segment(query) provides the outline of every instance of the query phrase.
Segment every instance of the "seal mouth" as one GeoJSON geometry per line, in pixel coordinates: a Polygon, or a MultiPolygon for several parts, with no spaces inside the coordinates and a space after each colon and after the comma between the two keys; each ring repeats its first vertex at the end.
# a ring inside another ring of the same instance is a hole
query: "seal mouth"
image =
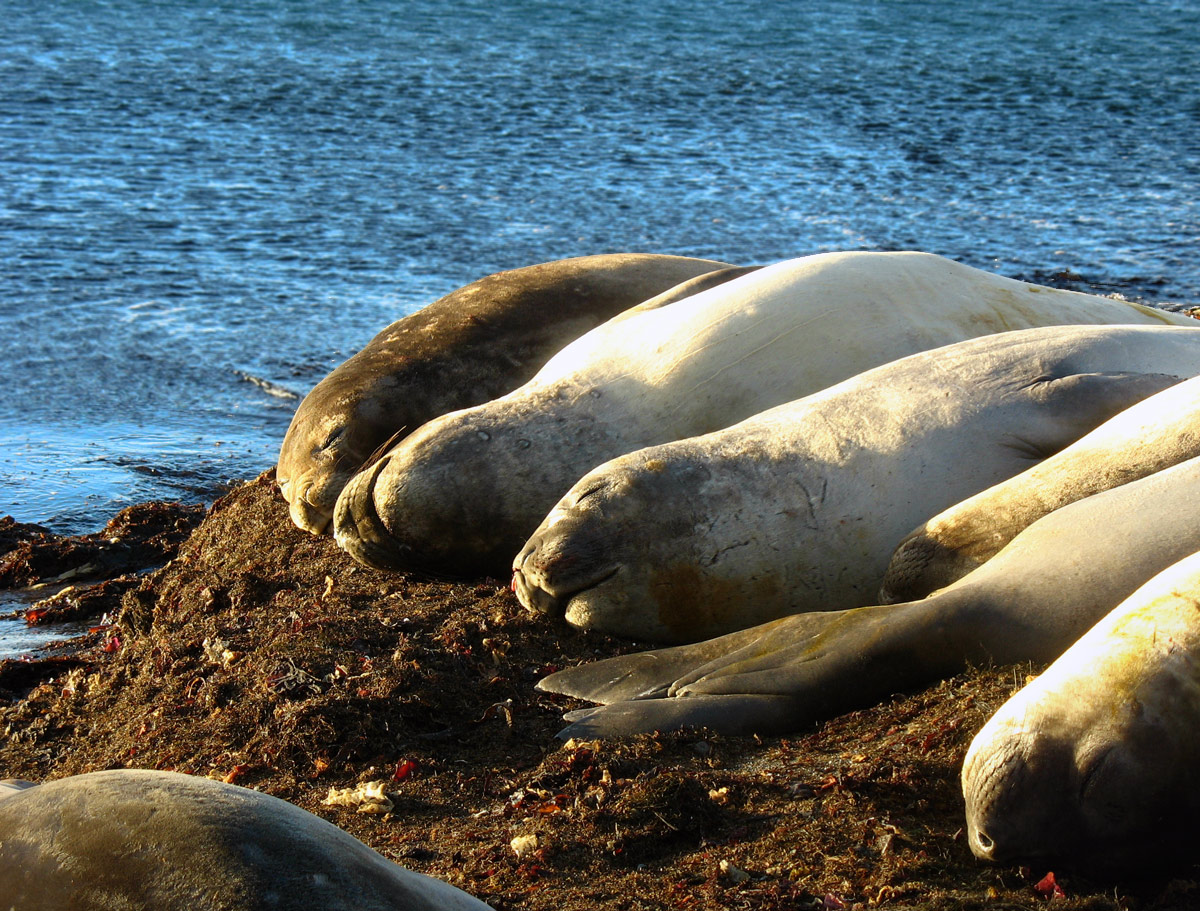
{"type": "Polygon", "coordinates": [[[529,611],[555,617],[562,618],[566,616],[573,601],[581,594],[601,585],[614,577],[620,570],[619,566],[613,567],[599,576],[569,589],[558,588],[553,590],[545,584],[544,580],[540,583],[535,580],[539,573],[528,573],[520,565],[514,569],[510,587],[522,605],[529,611]]]}
{"type": "Polygon", "coordinates": [[[277,481],[281,494],[288,503],[290,518],[297,527],[314,535],[324,535],[329,529],[334,517],[334,508],[338,495],[350,478],[348,474],[325,474],[315,468],[293,478],[282,478],[277,481]]]}
{"type": "Polygon", "coordinates": [[[530,537],[513,561],[512,590],[528,610],[559,617],[566,616],[571,603],[580,595],[608,581],[621,570],[622,563],[612,563],[613,553],[606,536],[607,529],[597,523],[589,512],[577,510],[578,501],[609,486],[602,482],[585,490],[570,508],[553,511],[541,528],[530,537]]]}
{"type": "Polygon", "coordinates": [[[333,510],[315,505],[303,497],[299,497],[289,503],[289,514],[293,522],[297,527],[314,535],[324,535],[329,528],[333,520],[333,510]]]}
{"type": "Polygon", "coordinates": [[[394,538],[376,509],[374,498],[375,481],[388,463],[386,456],[368,470],[357,475],[346,485],[338,499],[333,515],[334,535],[337,544],[359,562],[382,570],[397,570],[406,568],[402,553],[406,548],[394,538]]]}

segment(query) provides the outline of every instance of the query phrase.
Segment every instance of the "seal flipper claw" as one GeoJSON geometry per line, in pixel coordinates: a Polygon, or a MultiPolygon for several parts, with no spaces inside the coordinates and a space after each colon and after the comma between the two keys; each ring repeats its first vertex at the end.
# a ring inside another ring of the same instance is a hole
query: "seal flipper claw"
{"type": "Polygon", "coordinates": [[[569,696],[594,702],[605,703],[665,697],[678,672],[686,670],[685,666],[657,663],[657,652],[646,652],[577,666],[554,673],[539,681],[535,686],[539,691],[569,696]]]}
{"type": "Polygon", "coordinates": [[[794,731],[803,721],[797,717],[795,701],[789,697],[757,694],[740,694],[721,696],[699,696],[682,698],[631,700],[567,713],[564,718],[572,723],[557,735],[560,739],[626,736],[646,732],[709,727],[722,733],[736,735],[767,735],[794,731]]]}

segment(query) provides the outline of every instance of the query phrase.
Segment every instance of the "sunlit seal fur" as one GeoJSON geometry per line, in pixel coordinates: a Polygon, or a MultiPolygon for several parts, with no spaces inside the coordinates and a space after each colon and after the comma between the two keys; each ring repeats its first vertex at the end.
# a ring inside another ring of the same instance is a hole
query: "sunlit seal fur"
{"type": "Polygon", "coordinates": [[[28,911],[106,911],[137,908],[158,911],[194,911],[198,909],[277,909],[281,911],[487,911],[488,905],[445,883],[396,865],[335,826],[284,801],[253,791],[207,779],[166,772],[116,769],[52,781],[9,794],[0,803],[0,906],[28,911]]]}
{"type": "Polygon", "coordinates": [[[955,505],[925,522],[902,540],[890,562],[880,590],[879,603],[915,600],[951,583],[977,568],[1034,520],[1070,502],[1147,475],[1200,454],[1200,377],[1180,384],[1127,409],[1044,462],[955,505]]]}
{"type": "Polygon", "coordinates": [[[611,736],[700,725],[730,734],[785,733],[943,679],[974,665],[1051,661],[1149,578],[1200,547],[1200,458],[1067,505],[1035,522],[978,570],[923,600],[833,612],[798,614],[704,642],[619,657],[560,671],[540,681],[539,689],[606,704],[569,713],[562,737],[611,736]]]}
{"type": "Polygon", "coordinates": [[[19,792],[30,787],[35,787],[37,783],[21,779],[5,779],[0,781],[0,799],[19,792]]]}
{"type": "Polygon", "coordinates": [[[591,467],[628,451],[721,428],[772,406],[812,393],[876,365],[919,351],[1001,330],[1067,323],[1132,323],[1196,325],[1187,318],[1119,301],[1044,288],[998,277],[939,257],[916,253],[846,253],[817,255],[776,264],[664,308],[629,315],[593,330],[560,352],[528,384],[495,401],[430,421],[347,487],[337,506],[336,536],[356,559],[377,566],[456,574],[505,573],[515,553],[554,503],[591,467]]]}
{"type": "Polygon", "coordinates": [[[1037,678],[1012,697],[982,729],[971,744],[962,772],[970,848],[979,858],[999,862],[1038,860],[1090,865],[1139,864],[1184,852],[1193,860],[1200,796],[1194,777],[1200,764],[1200,554],[1192,554],[1154,577],[1099,622],[1037,678]]]}
{"type": "Polygon", "coordinates": [[[688,294],[746,271],[712,260],[644,254],[607,254],[568,259],[492,274],[455,291],[385,328],[364,348],[332,372],[307,395],[294,416],[279,454],[277,478],[294,522],[303,529],[320,534],[330,522],[336,498],[347,481],[379,447],[396,434],[410,432],[437,415],[492,399],[524,383],[560,348],[612,316],[693,278],[708,274],[707,283],[687,288],[688,294]]]}
{"type": "Polygon", "coordinates": [[[1200,371],[1200,331],[1179,328],[1067,326],[998,334],[922,353],[876,368],[814,395],[777,407],[719,432],[636,451],[598,467],[580,479],[545,519],[515,560],[514,588],[524,604],[582,627],[655,642],[692,642],[802,611],[847,609],[873,603],[896,543],[914,524],[1052,454],[1135,402],[1200,371]]]}

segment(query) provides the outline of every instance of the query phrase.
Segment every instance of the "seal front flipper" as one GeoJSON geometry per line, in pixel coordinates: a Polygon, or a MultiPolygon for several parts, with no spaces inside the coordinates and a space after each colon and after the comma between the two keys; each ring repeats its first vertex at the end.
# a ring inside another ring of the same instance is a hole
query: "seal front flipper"
{"type": "Polygon", "coordinates": [[[620,656],[571,667],[545,677],[535,685],[538,690],[605,704],[634,700],[661,698],[673,692],[680,682],[690,680],[695,671],[723,662],[726,656],[754,648],[778,626],[794,618],[785,618],[701,642],[620,656]]]}
{"type": "Polygon", "coordinates": [[[564,716],[571,724],[556,735],[561,739],[627,736],[645,732],[707,727],[724,734],[744,735],[785,733],[796,729],[795,700],[785,696],[757,694],[741,694],[728,696],[702,696],[683,698],[630,700],[603,706],[573,711],[564,716]]]}
{"type": "Polygon", "coordinates": [[[940,620],[955,599],[794,615],[701,643],[611,659],[557,673],[539,683],[537,688],[609,704],[600,708],[579,710],[564,717],[573,723],[564,736],[610,736],[687,726],[703,726],[727,734],[770,733],[793,730],[951,674],[961,666],[964,649],[950,644],[955,636],[972,638],[966,618],[953,630],[940,620]]]}

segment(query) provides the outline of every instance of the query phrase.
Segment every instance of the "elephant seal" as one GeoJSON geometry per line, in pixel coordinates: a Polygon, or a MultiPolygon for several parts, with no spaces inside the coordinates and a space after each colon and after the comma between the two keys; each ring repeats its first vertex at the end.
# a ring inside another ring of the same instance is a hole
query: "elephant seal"
{"type": "Polygon", "coordinates": [[[1031,522],[1068,503],[1152,473],[1200,454],[1200,378],[1194,378],[1157,394],[1115,416],[1057,454],[1027,470],[953,506],[923,523],[901,541],[889,564],[880,589],[879,604],[915,600],[953,582],[982,565],[1031,522]]]}
{"type": "Polygon", "coordinates": [[[722,431],[644,449],[605,463],[581,478],[546,518],[514,561],[514,589],[526,607],[564,618],[573,625],[637,639],[676,643],[711,637],[797,612],[844,609],[872,604],[896,543],[914,524],[1058,451],[1116,413],[1185,377],[1200,373],[1200,332],[1181,328],[1060,326],[986,336],[894,361],[808,397],[774,408],[722,431]]]}
{"type": "Polygon", "coordinates": [[[1104,866],[1134,863],[1193,850],[1200,799],[1193,776],[1200,758],[1200,555],[1196,552],[1159,573],[1109,613],[1041,674],[1004,704],[973,739],[961,772],[970,846],[976,857],[995,862],[1038,860],[1104,866]]]}
{"type": "Polygon", "coordinates": [[[1003,330],[1073,323],[1197,324],[1188,318],[1115,300],[1050,289],[1002,278],[933,255],[917,253],[836,253],[805,257],[772,265],[664,308],[632,314],[596,328],[561,351],[527,384],[496,401],[436,418],[408,437],[346,487],[336,507],[335,537],[359,561],[383,568],[410,569],[451,575],[504,574],[515,552],[570,485],[595,465],[642,447],[717,430],[770,407],[810,394],[872,367],[923,350],[1003,330]]]}
{"type": "Polygon", "coordinates": [[[259,792],[188,775],[144,770],[113,770],[60,779],[15,792],[0,800],[0,892],[4,906],[29,911],[98,911],[123,908],[187,911],[202,908],[358,911],[485,911],[490,907],[446,883],[396,865],[335,826],[291,804],[259,792]]]}
{"type": "Polygon", "coordinates": [[[610,317],[692,279],[705,276],[703,283],[680,290],[685,296],[749,271],[712,260],[649,254],[608,254],[572,258],[506,271],[484,277],[391,324],[309,392],[294,415],[279,454],[277,479],[296,526],[319,535],[328,527],[336,499],[345,484],[381,445],[398,433],[410,432],[440,414],[489,400],[523,384],[560,348],[610,317]]]}
{"type": "Polygon", "coordinates": [[[787,733],[828,718],[877,703],[898,692],[919,688],[983,663],[1050,662],[1146,580],[1200,547],[1200,457],[1067,505],[1032,524],[978,570],[924,600],[830,612],[797,614],[704,642],[619,657],[567,669],[540,680],[538,689],[606,704],[566,714],[569,725],[559,737],[604,737],[700,725],[728,734],[787,733]]]}

